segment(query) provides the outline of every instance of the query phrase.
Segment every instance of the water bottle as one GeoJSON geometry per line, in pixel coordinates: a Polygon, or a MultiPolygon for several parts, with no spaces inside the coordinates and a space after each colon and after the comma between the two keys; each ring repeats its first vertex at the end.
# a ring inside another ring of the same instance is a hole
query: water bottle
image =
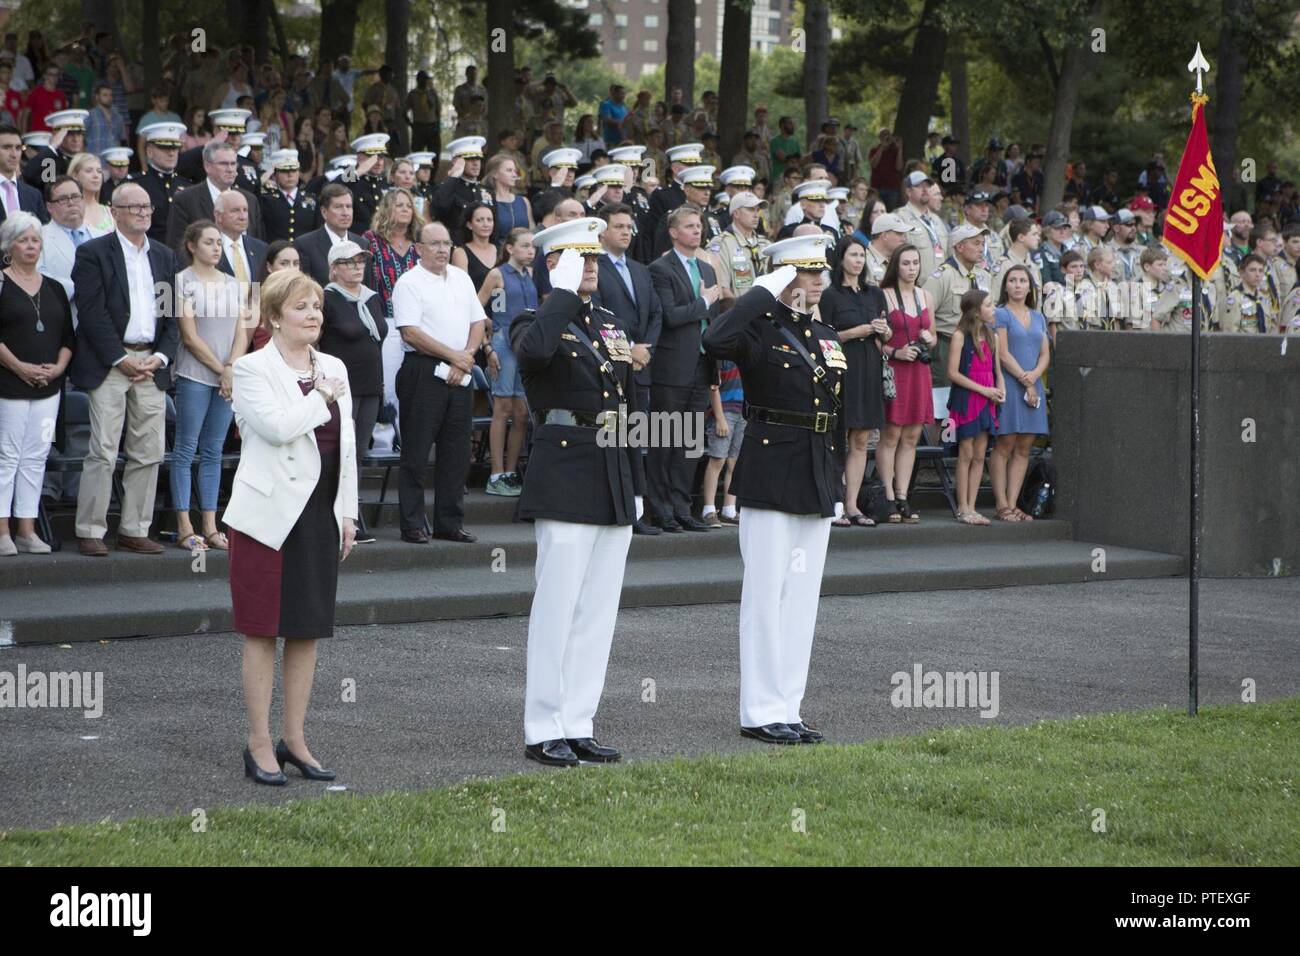
{"type": "Polygon", "coordinates": [[[1031,516],[1038,518],[1044,517],[1051,497],[1051,487],[1049,483],[1045,483],[1039,488],[1030,511],[1031,516]]]}

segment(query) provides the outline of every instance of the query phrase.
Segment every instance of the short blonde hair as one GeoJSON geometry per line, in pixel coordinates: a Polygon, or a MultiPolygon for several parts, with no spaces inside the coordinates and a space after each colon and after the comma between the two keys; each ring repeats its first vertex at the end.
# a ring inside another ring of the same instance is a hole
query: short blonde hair
{"type": "Polygon", "coordinates": [[[259,309],[260,319],[264,326],[269,326],[272,319],[280,316],[286,303],[296,296],[304,294],[314,295],[323,305],[323,291],[320,285],[306,273],[290,269],[282,269],[269,275],[266,280],[261,283],[259,293],[259,309]]]}

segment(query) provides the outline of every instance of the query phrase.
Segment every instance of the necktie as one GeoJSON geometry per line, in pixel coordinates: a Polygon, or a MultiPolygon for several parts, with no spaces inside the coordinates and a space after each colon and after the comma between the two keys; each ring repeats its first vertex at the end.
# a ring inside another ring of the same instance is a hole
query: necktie
{"type": "Polygon", "coordinates": [[[230,256],[235,277],[242,284],[248,283],[249,279],[247,271],[239,244],[232,242],[231,247],[230,256]]]}
{"type": "Polygon", "coordinates": [[[74,244],[74,248],[79,247],[87,238],[84,228],[78,228],[73,230],[71,236],[74,244]]]}
{"type": "Polygon", "coordinates": [[[16,187],[12,181],[8,179],[4,179],[3,183],[6,211],[9,216],[20,210],[16,187]]]}
{"type": "Polygon", "coordinates": [[[636,298],[633,284],[624,259],[617,259],[616,266],[627,289],[629,296],[634,304],[636,304],[636,298]]]}
{"type": "Polygon", "coordinates": [[[693,293],[697,298],[700,294],[701,283],[697,260],[693,258],[687,259],[688,267],[688,272],[690,276],[693,293]]]}

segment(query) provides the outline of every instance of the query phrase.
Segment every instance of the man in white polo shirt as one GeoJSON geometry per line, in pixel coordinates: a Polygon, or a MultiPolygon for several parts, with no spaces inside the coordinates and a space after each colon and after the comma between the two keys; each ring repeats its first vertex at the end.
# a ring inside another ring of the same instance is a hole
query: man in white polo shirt
{"type": "Polygon", "coordinates": [[[452,245],[448,229],[437,221],[422,227],[416,246],[421,265],[404,273],[393,288],[393,317],[402,339],[405,355],[395,383],[400,406],[401,462],[399,484],[402,540],[411,543],[429,543],[424,507],[425,475],[430,449],[436,444],[432,538],[472,544],[476,537],[463,529],[463,491],[471,459],[472,377],[475,353],[483,342],[485,313],[467,273],[449,263],[452,245]]]}

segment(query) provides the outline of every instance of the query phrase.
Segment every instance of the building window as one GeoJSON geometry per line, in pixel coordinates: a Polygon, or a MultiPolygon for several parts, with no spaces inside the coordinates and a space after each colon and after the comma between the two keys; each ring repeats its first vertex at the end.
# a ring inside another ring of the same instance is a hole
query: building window
{"type": "Polygon", "coordinates": [[[617,41],[617,49],[620,51],[627,51],[627,38],[619,38],[617,41]]]}
{"type": "Polygon", "coordinates": [[[644,52],[658,52],[658,41],[654,39],[649,39],[644,41],[643,40],[642,48],[644,52]]]}
{"type": "Polygon", "coordinates": [[[626,15],[622,14],[616,14],[614,18],[615,24],[616,27],[625,28],[628,24],[628,19],[626,15]]]}
{"type": "Polygon", "coordinates": [[[589,22],[590,26],[599,27],[603,25],[603,14],[598,13],[590,15],[589,22]]]}
{"type": "Polygon", "coordinates": [[[644,18],[644,26],[647,28],[657,28],[659,25],[659,15],[646,15],[644,18]]]}

